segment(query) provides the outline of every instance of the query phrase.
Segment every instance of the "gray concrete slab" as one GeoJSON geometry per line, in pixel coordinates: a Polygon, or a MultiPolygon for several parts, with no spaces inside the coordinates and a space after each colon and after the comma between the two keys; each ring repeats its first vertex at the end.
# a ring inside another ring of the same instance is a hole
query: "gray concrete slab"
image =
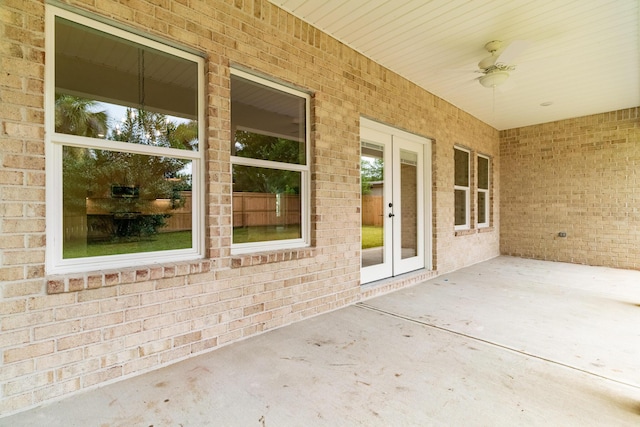
{"type": "Polygon", "coordinates": [[[82,394],[63,401],[0,420],[0,426],[328,426],[556,426],[640,426],[640,388],[634,355],[639,355],[640,273],[501,257],[426,282],[422,284],[264,334],[166,368],[82,394]]]}
{"type": "Polygon", "coordinates": [[[368,306],[489,342],[636,386],[640,386],[640,272],[634,271],[503,257],[435,278],[424,285],[401,290],[387,296],[366,302],[368,306]]]}

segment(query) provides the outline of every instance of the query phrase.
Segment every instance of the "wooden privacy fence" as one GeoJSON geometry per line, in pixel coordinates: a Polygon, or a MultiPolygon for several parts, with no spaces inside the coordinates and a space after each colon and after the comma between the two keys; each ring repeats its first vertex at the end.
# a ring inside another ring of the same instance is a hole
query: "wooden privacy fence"
{"type": "Polygon", "coordinates": [[[262,226],[270,226],[300,224],[301,213],[300,196],[298,195],[265,193],[239,192],[233,192],[233,227],[262,226]]]}
{"type": "Polygon", "coordinates": [[[161,232],[182,231],[191,230],[192,228],[192,191],[184,191],[180,193],[183,205],[175,209],[173,209],[168,212],[171,216],[166,221],[167,225],[159,231],[161,232]]]}
{"type": "MultiPolygon", "coordinates": [[[[233,227],[260,226],[299,225],[301,216],[300,195],[236,192],[233,195],[233,227]]],[[[171,210],[169,199],[158,199],[149,202],[148,208],[140,214],[167,213],[171,215],[166,220],[166,226],[159,229],[159,233],[176,231],[191,230],[192,206],[191,192],[181,192],[181,197],[184,202],[183,206],[171,210]]],[[[93,207],[91,199],[87,199],[87,206],[82,213],[71,213],[64,216],[64,240],[87,239],[89,232],[88,218],[109,216],[110,212],[103,212],[93,207]]]]}
{"type": "Polygon", "coordinates": [[[382,196],[370,195],[362,195],[362,224],[372,226],[383,226],[383,217],[384,213],[383,210],[383,200],[382,196]]]}
{"type": "MultiPolygon", "coordinates": [[[[144,212],[136,213],[140,215],[148,215],[165,213],[170,215],[166,220],[166,226],[158,229],[159,233],[191,230],[192,226],[192,195],[191,191],[181,191],[180,195],[182,202],[182,206],[173,209],[171,199],[160,199],[150,200],[145,208],[144,212]]],[[[63,218],[64,230],[64,237],[65,241],[80,239],[85,240],[92,234],[91,225],[97,217],[102,221],[109,221],[109,217],[114,217],[112,213],[104,211],[97,207],[96,199],[87,198],[86,201],[86,206],[79,211],[75,212],[65,213],[63,218]]]]}

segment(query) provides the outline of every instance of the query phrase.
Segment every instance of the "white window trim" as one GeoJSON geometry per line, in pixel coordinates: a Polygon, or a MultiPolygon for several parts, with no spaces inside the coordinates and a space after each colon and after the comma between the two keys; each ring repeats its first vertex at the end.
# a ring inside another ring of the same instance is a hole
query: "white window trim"
{"type": "MultiPolygon", "coordinates": [[[[471,185],[470,181],[471,165],[471,151],[458,146],[454,146],[454,150],[458,150],[468,153],[467,178],[468,186],[455,185],[455,160],[454,163],[454,193],[456,189],[457,190],[464,191],[465,197],[465,224],[455,225],[455,211],[454,214],[454,230],[470,230],[470,191],[471,185]]],[[[455,195],[454,197],[454,211],[455,209],[455,195]]]]}
{"type": "Polygon", "coordinates": [[[203,149],[205,128],[204,123],[205,102],[204,97],[204,60],[197,56],[121,29],[50,5],[46,5],[45,34],[45,48],[47,59],[45,69],[45,119],[46,195],[46,239],[45,268],[47,274],[60,274],[122,268],[171,262],[191,260],[203,257],[204,249],[204,172],[203,149]],[[80,136],[55,133],[55,17],[61,17],[80,24],[195,62],[198,70],[198,151],[143,146],[136,144],[100,139],[98,144],[96,139],[80,136]],[[62,176],[62,151],[64,145],[69,146],[92,148],[103,148],[140,154],[168,156],[192,161],[192,248],[186,249],[67,259],[62,259],[63,231],[62,176]]]}
{"type": "MultiPolygon", "coordinates": [[[[490,206],[491,204],[489,196],[490,196],[491,180],[491,158],[484,155],[478,154],[478,159],[482,158],[487,160],[487,189],[481,189],[478,184],[477,189],[478,194],[483,192],[485,195],[485,204],[484,208],[486,221],[481,223],[480,222],[476,223],[478,228],[486,228],[490,226],[490,213],[491,211],[490,206]]],[[[479,169],[480,168],[476,167],[477,173],[477,182],[479,182],[479,169]]],[[[478,205],[478,214],[481,207],[478,205]]]]}
{"type": "MultiPolygon", "coordinates": [[[[310,246],[310,194],[311,190],[310,179],[310,106],[311,96],[307,93],[271,81],[231,67],[231,74],[283,92],[291,94],[305,99],[305,165],[278,162],[235,156],[230,156],[230,173],[234,165],[261,167],[301,172],[301,238],[271,241],[236,244],[232,243],[231,250],[232,255],[278,250],[302,248],[310,246]]],[[[246,126],[237,128],[249,130],[246,126]]],[[[264,131],[254,131],[265,135],[264,131]]]]}

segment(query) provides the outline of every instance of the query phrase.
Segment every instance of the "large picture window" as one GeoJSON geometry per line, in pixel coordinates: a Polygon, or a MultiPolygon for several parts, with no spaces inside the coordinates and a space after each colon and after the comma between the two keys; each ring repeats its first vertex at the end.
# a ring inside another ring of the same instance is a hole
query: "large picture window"
{"type": "Polygon", "coordinates": [[[232,70],[231,83],[231,109],[232,127],[231,156],[233,183],[233,253],[240,253],[261,250],[307,246],[309,238],[309,170],[308,145],[309,95],[238,70],[232,70]]]}
{"type": "Polygon", "coordinates": [[[479,228],[485,227],[489,227],[490,223],[490,160],[487,156],[478,155],[477,160],[477,169],[478,183],[477,194],[478,216],[477,222],[479,228]]]}
{"type": "Polygon", "coordinates": [[[202,89],[203,61],[197,56],[48,5],[47,18],[46,124],[47,128],[47,267],[50,272],[68,272],[134,265],[169,260],[192,259],[202,254],[202,154],[203,126],[202,89]]]}
{"type": "Polygon", "coordinates": [[[462,230],[470,228],[470,152],[461,148],[455,147],[454,150],[454,169],[455,167],[454,178],[455,210],[454,212],[455,218],[455,230],[462,230]]]}

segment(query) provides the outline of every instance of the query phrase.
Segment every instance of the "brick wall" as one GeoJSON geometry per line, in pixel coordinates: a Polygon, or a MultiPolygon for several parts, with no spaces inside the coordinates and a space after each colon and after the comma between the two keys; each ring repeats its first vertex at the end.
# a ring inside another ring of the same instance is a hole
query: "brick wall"
{"type": "Polygon", "coordinates": [[[640,269],[640,107],[505,131],[500,133],[502,170],[501,187],[501,252],[505,254],[540,259],[625,268],[640,269]],[[567,237],[559,237],[558,232],[567,232],[567,237]]]}
{"type": "Polygon", "coordinates": [[[206,259],[190,262],[48,277],[44,269],[45,246],[44,67],[44,4],[42,0],[3,0],[0,14],[0,300],[0,414],[8,414],[111,381],[138,374],[250,336],[428,278],[431,273],[423,272],[377,287],[360,288],[360,160],[359,119],[362,115],[433,139],[433,266],[442,273],[498,255],[499,132],[362,56],[314,28],[290,16],[264,0],[211,0],[65,1],[68,5],[152,35],[168,39],[206,54],[207,150],[206,259]],[[231,63],[312,91],[312,248],[237,256],[231,256],[232,197],[229,158],[230,125],[229,68],[231,63]],[[455,143],[493,157],[492,227],[481,234],[474,228],[464,235],[455,236],[453,222],[453,147],[455,143]]]}
{"type": "Polygon", "coordinates": [[[500,196],[501,164],[499,153],[499,142],[494,137],[499,132],[488,126],[478,126],[473,122],[473,118],[460,110],[455,117],[448,117],[442,125],[446,136],[448,128],[456,132],[446,137],[450,144],[436,144],[433,164],[434,172],[434,204],[436,208],[433,219],[434,237],[436,241],[435,265],[441,273],[455,270],[499,255],[496,248],[499,248],[499,232],[501,225],[499,205],[500,196]],[[470,160],[471,208],[470,230],[454,232],[454,144],[463,147],[471,152],[470,160]],[[490,157],[490,227],[478,229],[477,224],[477,176],[475,172],[478,153],[490,157]]]}

